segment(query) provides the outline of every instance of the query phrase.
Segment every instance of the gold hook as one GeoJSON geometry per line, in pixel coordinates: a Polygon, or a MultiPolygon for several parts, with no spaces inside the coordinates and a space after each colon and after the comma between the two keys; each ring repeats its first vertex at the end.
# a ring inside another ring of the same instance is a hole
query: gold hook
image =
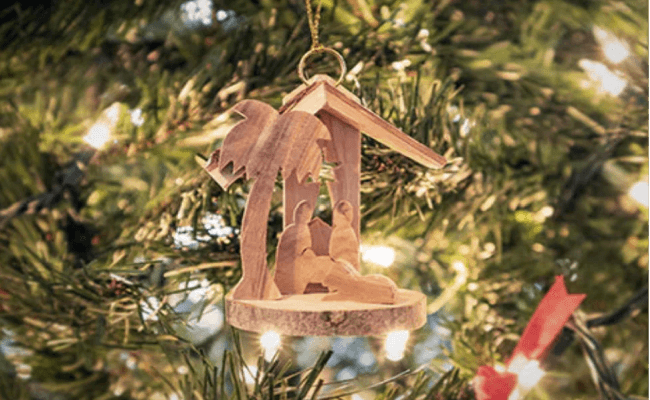
{"type": "Polygon", "coordinates": [[[323,53],[328,53],[334,55],[338,60],[341,71],[339,79],[336,82],[336,87],[341,83],[347,72],[347,67],[344,59],[342,55],[332,48],[322,47],[317,48],[311,48],[308,52],[304,54],[300,60],[298,67],[298,74],[301,80],[306,84],[308,84],[308,81],[304,74],[304,69],[307,58],[314,54],[323,53]]]}

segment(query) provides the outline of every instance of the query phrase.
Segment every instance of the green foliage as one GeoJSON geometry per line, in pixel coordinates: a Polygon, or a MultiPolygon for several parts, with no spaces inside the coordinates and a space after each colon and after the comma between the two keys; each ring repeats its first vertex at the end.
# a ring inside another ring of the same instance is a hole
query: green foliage
{"type": "MultiPolygon", "coordinates": [[[[247,362],[254,340],[234,338],[224,329],[204,343],[190,344],[184,328],[193,315],[174,309],[191,294],[194,282],[205,278],[212,284],[201,313],[218,304],[238,280],[238,232],[214,236],[202,221],[215,214],[233,228],[240,225],[249,184],[240,181],[224,192],[197,166],[194,155],[212,152],[235,121],[223,113],[242,98],[260,99],[276,107],[300,83],[294,68],[311,43],[302,1],[215,2],[211,26],[185,26],[179,1],[164,5],[148,0],[101,2],[75,0],[32,7],[23,1],[0,7],[0,310],[0,324],[29,355],[0,355],[0,398],[38,398],[43,393],[72,398],[143,398],[174,393],[182,398],[332,398],[364,392],[380,398],[472,399],[469,383],[478,366],[506,360],[533,311],[556,274],[566,274],[570,292],[588,294],[581,310],[588,315],[606,313],[642,289],[648,278],[648,211],[626,194],[635,182],[648,180],[647,2],[585,1],[323,1],[320,41],[339,49],[352,72],[344,83],[367,107],[450,160],[442,170],[428,170],[366,137],[362,144],[362,209],[364,242],[392,246],[397,253],[394,267],[380,270],[404,287],[423,291],[429,298],[429,311],[450,315],[451,349],[446,353],[454,369],[435,369],[447,360],[409,366],[412,371],[373,385],[348,387],[327,378],[327,352],[302,374],[280,360],[247,362]],[[606,94],[580,66],[581,60],[598,61],[628,82],[619,95],[606,94]],[[628,43],[630,55],[618,64],[608,61],[593,31],[596,25],[628,43]],[[90,158],[82,138],[96,126],[110,130],[111,140],[90,158]],[[30,364],[31,380],[23,381],[10,366],[30,364]],[[227,343],[217,357],[206,354],[209,343],[227,343]],[[175,236],[185,228],[194,245],[178,244],[175,236]],[[246,365],[258,365],[253,384],[246,384],[246,365]],[[233,10],[225,20],[215,10],[233,10]],[[105,119],[114,105],[118,116],[105,119]]],[[[648,396],[647,311],[637,312],[619,324],[591,329],[617,371],[622,394],[648,396]]],[[[527,398],[584,398],[598,395],[585,358],[576,344],[557,357],[549,357],[549,374],[527,398]]],[[[270,258],[282,227],[278,193],[269,221],[270,258]]],[[[333,73],[333,60],[316,58],[308,73],[333,73]]],[[[327,221],[331,212],[324,207],[316,212],[327,221]]],[[[364,273],[380,269],[367,262],[364,273]]],[[[327,166],[321,180],[331,179],[327,166]]]]}

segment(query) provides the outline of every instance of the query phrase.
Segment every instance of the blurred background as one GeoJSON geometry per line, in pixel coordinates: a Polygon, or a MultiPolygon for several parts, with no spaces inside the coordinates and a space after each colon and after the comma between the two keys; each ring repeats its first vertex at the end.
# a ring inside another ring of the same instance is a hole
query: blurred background
{"type": "MultiPolygon", "coordinates": [[[[6,1],[0,8],[0,399],[219,399],[224,398],[473,399],[471,380],[480,365],[501,365],[510,355],[532,313],[556,276],[564,274],[569,292],[588,294],[574,318],[585,331],[565,330],[542,366],[545,374],[525,396],[529,399],[648,398],[648,6],[646,1],[322,0],[319,41],[343,54],[349,68],[342,83],[370,109],[450,161],[442,170],[429,170],[366,137],[362,144],[362,272],[386,274],[400,286],[427,294],[427,324],[419,330],[380,337],[289,337],[232,330],[224,320],[223,297],[240,278],[239,232],[249,182],[239,181],[223,192],[195,160],[215,150],[238,118],[225,112],[242,99],[259,99],[279,109],[283,97],[300,84],[295,68],[312,43],[303,0],[246,1],[52,0],[46,2],[6,1]]],[[[271,266],[282,225],[279,189],[269,218],[268,249],[271,266]]],[[[338,76],[336,59],[312,57],[307,72],[338,76]]],[[[315,214],[327,222],[332,217],[325,190],[315,214]]],[[[321,179],[331,179],[331,168],[324,167],[321,179]]]]}

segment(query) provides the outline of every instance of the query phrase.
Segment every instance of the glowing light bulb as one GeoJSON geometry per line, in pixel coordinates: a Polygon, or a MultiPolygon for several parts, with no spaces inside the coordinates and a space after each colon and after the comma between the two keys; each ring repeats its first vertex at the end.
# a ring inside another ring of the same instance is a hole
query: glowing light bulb
{"type": "Polygon", "coordinates": [[[117,124],[120,114],[120,103],[115,103],[104,110],[102,114],[84,137],[83,140],[95,149],[100,149],[110,140],[111,135],[117,124]]]}
{"type": "Polygon", "coordinates": [[[530,360],[518,374],[519,380],[519,386],[526,391],[530,390],[533,387],[540,381],[545,374],[545,371],[541,369],[538,360],[530,360]]]}
{"type": "Polygon", "coordinates": [[[92,126],[89,130],[87,135],[82,139],[87,143],[94,148],[98,149],[104,146],[106,142],[110,141],[110,125],[106,124],[101,121],[99,121],[92,126]]]}
{"type": "Polygon", "coordinates": [[[385,346],[386,358],[392,361],[398,361],[403,358],[409,336],[409,331],[405,330],[390,332],[386,338],[385,346]]]}
{"type": "Polygon", "coordinates": [[[396,256],[395,249],[385,246],[361,246],[362,258],[363,262],[370,262],[386,268],[390,267],[394,263],[396,256]]]}
{"type": "Polygon", "coordinates": [[[587,74],[592,81],[598,85],[597,90],[600,93],[608,93],[614,96],[618,96],[627,86],[627,81],[608,69],[604,64],[594,61],[586,59],[581,59],[578,64],[587,74]]]}
{"type": "Polygon", "coordinates": [[[630,197],[640,204],[648,208],[649,204],[649,184],[646,182],[637,182],[629,189],[628,194],[630,197]]]}
{"type": "Polygon", "coordinates": [[[266,361],[270,361],[274,356],[281,346],[281,338],[279,334],[274,331],[266,331],[260,338],[260,344],[264,352],[264,357],[266,361]]]}
{"type": "Polygon", "coordinates": [[[593,33],[596,39],[602,47],[605,57],[613,63],[617,64],[621,62],[631,54],[627,45],[627,44],[619,39],[611,33],[599,27],[593,27],[593,33]]]}
{"type": "Polygon", "coordinates": [[[529,360],[525,357],[521,355],[517,355],[510,363],[507,370],[512,373],[516,374],[518,377],[518,386],[521,391],[525,393],[537,384],[545,374],[545,371],[541,369],[538,360],[529,360]]]}

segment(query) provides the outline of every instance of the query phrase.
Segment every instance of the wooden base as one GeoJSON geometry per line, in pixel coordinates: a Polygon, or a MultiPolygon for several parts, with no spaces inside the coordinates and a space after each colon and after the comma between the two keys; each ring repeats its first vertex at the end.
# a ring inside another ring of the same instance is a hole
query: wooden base
{"type": "Polygon", "coordinates": [[[295,336],[375,336],[384,335],[396,330],[415,330],[426,324],[426,298],[422,293],[403,289],[398,289],[395,304],[369,304],[350,301],[323,301],[324,293],[315,293],[284,296],[279,300],[234,300],[230,292],[226,297],[226,317],[229,324],[243,330],[261,332],[272,330],[282,335],[295,336]]]}

